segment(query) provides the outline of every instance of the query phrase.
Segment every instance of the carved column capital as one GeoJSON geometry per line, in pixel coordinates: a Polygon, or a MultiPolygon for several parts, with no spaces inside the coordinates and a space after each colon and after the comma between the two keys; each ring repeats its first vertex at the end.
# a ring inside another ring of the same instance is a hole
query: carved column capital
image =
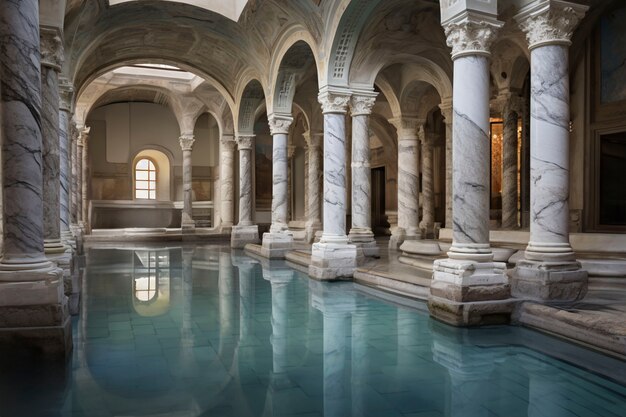
{"type": "Polygon", "coordinates": [[[239,151],[244,150],[252,150],[254,146],[255,135],[241,135],[237,137],[237,143],[239,151]]]}
{"type": "Polygon", "coordinates": [[[370,95],[364,95],[360,94],[356,95],[352,95],[350,99],[350,108],[352,116],[370,115],[375,104],[377,93],[373,93],[370,95]]]}
{"type": "Polygon", "coordinates": [[[193,145],[195,141],[194,135],[183,134],[179,139],[179,143],[182,150],[183,151],[192,151],[193,145]]]}
{"type": "Polygon", "coordinates": [[[74,90],[73,86],[67,78],[61,77],[59,79],[59,93],[60,97],[59,106],[60,110],[68,112],[71,112],[72,102],[74,90]]]}
{"type": "Polygon", "coordinates": [[[319,93],[318,97],[318,101],[321,105],[323,113],[339,113],[343,114],[347,113],[348,106],[350,99],[350,94],[342,92],[336,92],[325,90],[319,93]]]}
{"type": "Polygon", "coordinates": [[[447,40],[447,45],[452,48],[452,60],[460,57],[470,55],[477,55],[490,56],[490,49],[491,45],[495,39],[498,31],[504,24],[496,19],[491,19],[469,12],[456,19],[452,20],[444,24],[444,29],[447,40]]]}
{"type": "Polygon", "coordinates": [[[223,135],[220,140],[222,147],[223,150],[230,151],[234,151],[234,150],[236,146],[236,142],[234,136],[230,135],[223,135]]]}
{"type": "Polygon", "coordinates": [[[575,28],[583,18],[589,7],[574,3],[557,0],[538,0],[521,9],[520,13],[515,16],[515,20],[519,23],[521,30],[525,33],[530,49],[549,44],[565,45],[569,46],[571,43],[571,37],[575,28]]]}
{"type": "Polygon", "coordinates": [[[91,127],[84,127],[78,129],[79,134],[78,139],[78,146],[83,146],[87,144],[89,137],[91,127]]]}
{"type": "Polygon", "coordinates": [[[444,123],[447,124],[452,123],[453,107],[452,100],[450,99],[444,99],[440,105],[439,105],[442,115],[444,119],[444,123]]]}
{"type": "Polygon", "coordinates": [[[41,27],[40,32],[41,65],[52,68],[57,71],[60,71],[64,58],[64,54],[63,43],[60,31],[55,28],[47,28],[41,27]]]}
{"type": "Polygon", "coordinates": [[[389,119],[389,122],[396,128],[398,139],[419,139],[419,135],[420,131],[423,132],[423,126],[426,120],[415,117],[400,117],[396,118],[389,119]]]}
{"type": "Polygon", "coordinates": [[[286,115],[273,114],[269,116],[268,120],[270,131],[272,135],[283,134],[289,134],[289,129],[293,121],[293,117],[286,115]]]}

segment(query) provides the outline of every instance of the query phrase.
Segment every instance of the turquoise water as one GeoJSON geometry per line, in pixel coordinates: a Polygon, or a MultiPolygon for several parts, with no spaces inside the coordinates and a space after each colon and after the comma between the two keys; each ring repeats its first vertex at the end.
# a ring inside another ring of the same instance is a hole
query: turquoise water
{"type": "Polygon", "coordinates": [[[364,288],[348,283],[320,284],[278,262],[262,264],[239,253],[213,248],[180,248],[89,251],[81,316],[74,321],[74,352],[67,367],[26,356],[0,361],[0,416],[311,416],[343,417],[348,416],[407,417],[470,416],[594,417],[626,416],[626,364],[527,329],[510,327],[470,330],[453,329],[430,319],[422,303],[403,306],[374,297],[364,288]]]}

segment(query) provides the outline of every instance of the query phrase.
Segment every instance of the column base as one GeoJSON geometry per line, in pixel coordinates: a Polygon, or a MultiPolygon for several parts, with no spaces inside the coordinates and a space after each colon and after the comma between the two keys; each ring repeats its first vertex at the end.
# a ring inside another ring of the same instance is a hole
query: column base
{"type": "Polygon", "coordinates": [[[405,229],[397,227],[393,232],[390,238],[389,243],[389,249],[398,250],[404,241],[411,240],[419,240],[422,238],[421,233],[418,229],[406,231],[405,229]]]}
{"type": "Polygon", "coordinates": [[[194,221],[184,221],[186,222],[181,222],[181,234],[194,234],[195,232],[196,225],[194,221]]]}
{"type": "Polygon", "coordinates": [[[374,235],[370,229],[358,229],[352,228],[348,236],[349,242],[357,247],[358,254],[357,252],[358,258],[367,257],[372,257],[376,258],[380,257],[379,249],[374,237],[374,235]]]}
{"type": "Polygon", "coordinates": [[[250,243],[257,244],[259,243],[259,238],[258,225],[243,225],[239,226],[233,226],[231,233],[231,247],[237,249],[242,249],[245,245],[250,243]]]}
{"type": "Polygon", "coordinates": [[[322,222],[313,222],[309,223],[307,222],[305,230],[306,230],[306,239],[307,243],[313,243],[316,239],[316,237],[319,242],[319,237],[321,237],[321,232],[323,231],[323,227],[321,223],[322,222]]]}
{"type": "Polygon", "coordinates": [[[352,278],[357,266],[357,249],[356,245],[335,243],[323,243],[319,242],[312,245],[311,263],[309,267],[309,276],[320,281],[326,281],[352,278]]]}
{"type": "Polygon", "coordinates": [[[60,239],[44,239],[44,253],[47,255],[51,255],[62,254],[68,250],[68,247],[63,244],[60,239]]]}
{"type": "Polygon", "coordinates": [[[433,263],[433,279],[430,290],[429,309],[432,316],[437,319],[455,326],[472,326],[508,323],[516,301],[510,297],[510,287],[505,272],[506,264],[498,262],[479,262],[467,260],[447,259],[438,259],[433,263]]]}
{"type": "Polygon", "coordinates": [[[47,354],[64,355],[68,354],[72,348],[71,325],[67,302],[67,298],[63,293],[63,271],[49,262],[39,269],[25,269],[15,265],[0,264],[0,345],[14,345],[21,348],[30,347],[37,349],[47,354]]]}
{"type": "Polygon", "coordinates": [[[567,303],[582,299],[587,294],[588,272],[581,269],[581,264],[576,261],[551,262],[547,261],[537,261],[525,259],[519,261],[513,272],[512,285],[512,293],[514,297],[545,302],[550,301],[567,303]]]}
{"type": "Polygon", "coordinates": [[[269,259],[284,259],[287,252],[292,250],[293,242],[293,236],[287,231],[280,233],[264,233],[263,236],[261,251],[261,255],[269,259]]]}
{"type": "Polygon", "coordinates": [[[63,272],[63,281],[64,295],[68,297],[68,304],[70,315],[77,315],[80,296],[80,289],[78,275],[78,268],[74,267],[73,262],[73,254],[69,251],[59,255],[51,255],[47,256],[48,259],[56,264],[63,272]]]}

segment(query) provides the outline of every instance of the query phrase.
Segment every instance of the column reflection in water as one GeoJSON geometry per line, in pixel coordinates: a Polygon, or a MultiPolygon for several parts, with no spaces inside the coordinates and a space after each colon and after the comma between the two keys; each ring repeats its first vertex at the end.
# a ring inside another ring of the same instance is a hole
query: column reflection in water
{"type": "Polygon", "coordinates": [[[352,314],[352,329],[351,378],[352,416],[357,417],[366,416],[368,411],[367,406],[366,390],[367,384],[367,378],[369,371],[369,359],[367,354],[368,334],[368,312],[365,303],[357,303],[354,311],[352,314]]]}
{"type": "Polygon", "coordinates": [[[335,283],[331,285],[311,280],[308,287],[312,293],[312,300],[313,306],[323,313],[323,394],[324,400],[323,413],[324,417],[343,417],[351,415],[351,384],[346,367],[349,347],[347,337],[350,331],[350,315],[355,309],[354,292],[351,291],[353,287],[351,283],[335,283]]]}
{"type": "Polygon", "coordinates": [[[193,263],[194,247],[182,249],[182,301],[182,318],[181,337],[184,344],[189,345],[193,343],[192,320],[192,309],[193,287],[193,263]]]}
{"type": "Polygon", "coordinates": [[[133,306],[135,310],[140,316],[147,317],[152,317],[164,314],[170,309],[170,258],[169,251],[159,251],[139,250],[134,252],[133,261],[133,280],[132,284],[133,298],[133,306]]]}
{"type": "Polygon", "coordinates": [[[228,345],[232,344],[233,339],[236,335],[234,327],[236,320],[235,313],[236,307],[236,285],[234,277],[234,271],[232,266],[231,255],[229,249],[219,253],[219,280],[218,284],[220,328],[219,348],[218,352],[220,356],[226,355],[226,349],[228,345]]]}

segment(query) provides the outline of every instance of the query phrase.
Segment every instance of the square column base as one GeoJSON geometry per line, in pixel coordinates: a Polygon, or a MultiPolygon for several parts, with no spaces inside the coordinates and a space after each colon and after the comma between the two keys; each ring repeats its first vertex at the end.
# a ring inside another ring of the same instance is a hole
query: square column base
{"type": "Polygon", "coordinates": [[[512,282],[512,293],[514,297],[545,302],[550,301],[567,303],[582,299],[587,294],[588,272],[581,269],[581,265],[578,261],[550,262],[533,261],[524,259],[519,261],[513,272],[512,282]]]}
{"type": "Polygon", "coordinates": [[[357,266],[357,246],[349,244],[323,243],[314,243],[312,247],[311,263],[309,267],[309,276],[320,281],[326,281],[352,278],[357,266]]]}
{"type": "Polygon", "coordinates": [[[446,323],[456,326],[475,326],[508,323],[517,301],[510,297],[510,288],[505,271],[505,264],[498,262],[479,262],[466,260],[446,259],[439,259],[434,262],[433,269],[433,279],[430,290],[429,305],[430,312],[433,317],[446,323]]]}
{"type": "Polygon", "coordinates": [[[259,243],[259,238],[258,225],[249,225],[245,226],[233,226],[231,234],[231,247],[237,249],[242,249],[245,245],[250,243],[257,244],[259,243]]]}
{"type": "Polygon", "coordinates": [[[0,271],[0,343],[4,346],[28,347],[37,349],[46,354],[59,355],[67,355],[72,349],[72,339],[71,320],[68,309],[67,298],[63,293],[63,273],[61,269],[55,267],[38,270],[24,270],[0,271]]]}
{"type": "Polygon", "coordinates": [[[284,259],[287,252],[292,250],[293,242],[293,235],[287,231],[280,233],[264,233],[261,248],[261,255],[269,259],[284,259]]]}

